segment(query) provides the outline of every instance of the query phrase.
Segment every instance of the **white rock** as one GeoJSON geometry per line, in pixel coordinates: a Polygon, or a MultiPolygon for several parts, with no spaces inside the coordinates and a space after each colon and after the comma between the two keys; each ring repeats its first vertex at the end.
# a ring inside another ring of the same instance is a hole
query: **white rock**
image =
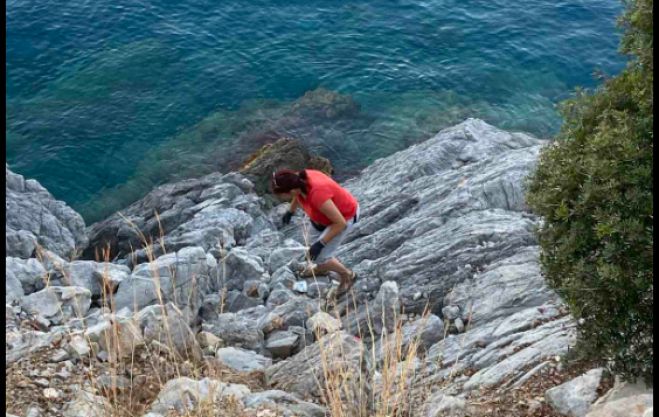
{"type": "Polygon", "coordinates": [[[589,409],[591,404],[597,399],[597,389],[600,383],[604,369],[598,368],[589,371],[584,374],[565,383],[550,389],[545,393],[545,397],[549,405],[558,412],[564,415],[572,417],[581,417],[585,416],[589,409]]]}
{"type": "Polygon", "coordinates": [[[215,354],[217,361],[238,372],[250,372],[252,371],[263,370],[272,364],[272,360],[271,359],[258,354],[252,351],[232,347],[218,348],[215,354]]]}

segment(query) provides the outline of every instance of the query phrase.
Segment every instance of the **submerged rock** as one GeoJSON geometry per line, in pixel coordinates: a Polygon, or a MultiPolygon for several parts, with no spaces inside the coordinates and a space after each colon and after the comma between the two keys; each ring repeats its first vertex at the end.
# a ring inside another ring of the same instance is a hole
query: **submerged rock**
{"type": "Polygon", "coordinates": [[[280,169],[285,168],[294,170],[309,169],[314,169],[322,171],[329,175],[332,173],[332,167],[330,161],[325,158],[312,154],[300,142],[290,138],[281,138],[275,142],[264,146],[249,157],[243,164],[239,171],[252,181],[254,182],[256,192],[260,194],[268,193],[269,189],[269,184],[272,173],[280,169]]]}

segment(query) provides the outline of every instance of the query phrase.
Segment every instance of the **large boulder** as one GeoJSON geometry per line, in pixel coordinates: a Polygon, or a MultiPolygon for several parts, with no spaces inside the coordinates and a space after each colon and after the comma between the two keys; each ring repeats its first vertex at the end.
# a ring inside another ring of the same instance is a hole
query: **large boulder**
{"type": "Polygon", "coordinates": [[[285,415],[304,417],[324,417],[328,415],[327,410],[323,407],[313,403],[303,401],[294,395],[280,390],[266,390],[268,391],[257,392],[249,394],[243,398],[243,402],[246,407],[257,409],[263,408],[274,411],[278,415],[285,415]]]}
{"type": "Polygon", "coordinates": [[[399,359],[398,356],[402,356],[402,360],[410,353],[414,355],[420,355],[426,353],[432,346],[443,338],[445,329],[442,320],[434,314],[430,314],[425,316],[404,324],[401,326],[400,330],[389,335],[385,335],[378,339],[374,347],[379,364],[393,358],[399,359]]]}
{"type": "Polygon", "coordinates": [[[205,294],[209,292],[211,285],[211,272],[216,264],[209,260],[207,255],[201,247],[190,247],[182,249],[177,252],[161,256],[153,261],[136,266],[129,278],[122,281],[114,297],[115,308],[119,310],[126,307],[132,310],[137,311],[148,305],[172,302],[181,307],[190,307],[194,312],[198,309],[205,294]]]}
{"type": "Polygon", "coordinates": [[[318,302],[309,299],[305,297],[300,296],[292,298],[283,304],[277,306],[266,315],[259,319],[259,326],[266,335],[275,330],[285,330],[292,326],[304,326],[307,319],[319,311],[319,307],[318,302]]]}
{"type": "Polygon", "coordinates": [[[218,289],[234,290],[243,291],[245,282],[251,280],[260,280],[265,273],[263,262],[259,257],[251,254],[247,251],[241,248],[233,248],[218,264],[216,273],[219,278],[219,284],[218,289]]]}
{"type": "Polygon", "coordinates": [[[16,276],[8,271],[6,274],[6,280],[5,278],[6,288],[5,294],[6,300],[6,304],[11,305],[19,302],[24,295],[24,291],[20,281],[16,276]]]}
{"type": "Polygon", "coordinates": [[[31,315],[41,317],[48,320],[53,324],[60,324],[71,318],[83,318],[89,310],[91,305],[91,292],[85,288],[72,286],[66,287],[53,286],[25,296],[21,300],[21,305],[24,311],[31,315]]]}
{"type": "Polygon", "coordinates": [[[244,244],[254,230],[262,230],[274,228],[262,209],[264,202],[253,193],[253,184],[242,175],[234,173],[225,174],[213,173],[200,178],[185,180],[160,186],[132,205],[102,221],[89,227],[90,245],[83,255],[88,259],[95,259],[95,251],[110,247],[110,258],[124,258],[132,263],[141,263],[154,256],[159,256],[165,251],[175,251],[188,246],[200,246],[205,250],[219,255],[222,249],[232,247],[239,243],[244,244]]]}
{"type": "Polygon", "coordinates": [[[48,278],[48,274],[41,262],[34,258],[26,259],[11,257],[6,257],[6,274],[7,280],[14,280],[15,279],[19,281],[25,294],[29,294],[35,292],[44,288],[48,278]]]}
{"type": "Polygon", "coordinates": [[[62,264],[64,265],[60,268],[50,271],[51,281],[57,285],[76,286],[84,287],[90,290],[93,298],[105,298],[107,301],[117,289],[120,283],[129,278],[131,274],[130,269],[124,265],[120,265],[109,262],[100,262],[79,260],[62,264]]]}
{"type": "Polygon", "coordinates": [[[211,333],[223,340],[226,345],[243,348],[257,352],[262,352],[264,344],[264,334],[260,329],[256,320],[244,316],[240,316],[234,313],[224,313],[216,316],[214,319],[206,321],[202,324],[203,330],[211,333]]]}
{"type": "Polygon", "coordinates": [[[231,347],[224,348],[220,348],[214,353],[217,361],[233,370],[237,372],[243,372],[262,371],[272,364],[272,360],[268,358],[251,351],[243,349],[231,347]]]}
{"type": "Polygon", "coordinates": [[[26,179],[22,176],[13,172],[6,165],[6,256],[25,258],[34,256],[37,245],[64,257],[72,257],[87,247],[88,241],[84,221],[80,215],[63,202],[55,199],[43,186],[33,179],[26,179]]]}
{"type": "Polygon", "coordinates": [[[545,392],[545,397],[549,405],[555,410],[562,415],[572,417],[581,417],[585,416],[589,409],[591,404],[597,399],[598,395],[597,390],[601,381],[604,370],[603,368],[597,368],[589,371],[578,377],[550,389],[545,392]]]}
{"type": "Polygon", "coordinates": [[[355,335],[366,338],[370,338],[371,332],[375,335],[380,335],[384,333],[392,332],[400,320],[399,316],[400,312],[399,289],[397,283],[393,281],[388,281],[382,284],[375,298],[366,305],[362,305],[355,314],[347,313],[344,319],[344,325],[348,331],[355,335]]]}
{"type": "Polygon", "coordinates": [[[588,411],[585,417],[652,417],[653,413],[653,388],[647,386],[641,381],[637,381],[636,383],[624,382],[617,376],[613,388],[595,402],[588,411]]]}
{"type": "Polygon", "coordinates": [[[146,343],[155,340],[164,345],[179,357],[184,359],[201,360],[202,356],[202,352],[194,333],[189,325],[192,314],[188,310],[183,311],[172,303],[167,303],[164,307],[156,305],[147,307],[138,313],[137,318],[146,343]]]}
{"type": "Polygon", "coordinates": [[[169,380],[161,390],[158,396],[151,406],[150,412],[158,414],[167,415],[172,409],[181,414],[191,413],[197,407],[201,404],[212,404],[223,399],[231,397],[238,401],[250,393],[249,387],[239,384],[227,384],[218,380],[207,378],[198,381],[184,377],[169,380]]]}
{"type": "Polygon", "coordinates": [[[367,383],[368,379],[369,360],[364,345],[353,336],[344,332],[337,332],[323,338],[291,357],[275,364],[266,369],[266,381],[271,387],[295,394],[303,398],[321,399],[325,390],[330,389],[345,399],[346,404],[352,404],[359,401],[359,398],[368,398],[369,388],[367,383]]]}

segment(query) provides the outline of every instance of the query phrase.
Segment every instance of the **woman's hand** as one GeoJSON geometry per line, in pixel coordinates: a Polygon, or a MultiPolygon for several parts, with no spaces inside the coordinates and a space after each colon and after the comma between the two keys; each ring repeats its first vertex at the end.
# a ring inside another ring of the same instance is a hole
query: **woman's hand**
{"type": "Polygon", "coordinates": [[[325,246],[320,240],[318,240],[310,247],[309,252],[309,256],[312,261],[316,260],[316,259],[322,250],[325,246]]]}

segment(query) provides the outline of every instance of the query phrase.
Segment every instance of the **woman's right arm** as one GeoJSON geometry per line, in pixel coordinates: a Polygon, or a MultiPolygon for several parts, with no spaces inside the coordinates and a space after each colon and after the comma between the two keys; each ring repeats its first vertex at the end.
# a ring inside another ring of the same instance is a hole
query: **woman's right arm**
{"type": "Polygon", "coordinates": [[[299,205],[299,203],[297,197],[293,197],[293,198],[290,204],[290,212],[294,214],[296,211],[299,205]]]}

